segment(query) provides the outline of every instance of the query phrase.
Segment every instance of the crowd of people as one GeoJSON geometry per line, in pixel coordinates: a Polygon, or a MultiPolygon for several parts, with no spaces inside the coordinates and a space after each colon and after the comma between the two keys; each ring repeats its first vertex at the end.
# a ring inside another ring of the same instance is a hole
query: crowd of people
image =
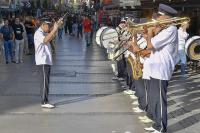
{"type": "Polygon", "coordinates": [[[27,17],[17,16],[13,15],[12,18],[4,18],[1,24],[0,31],[0,35],[1,49],[3,49],[5,53],[5,61],[7,65],[9,62],[16,63],[23,63],[24,58],[24,54],[28,55],[33,54],[34,44],[33,36],[34,32],[37,28],[38,25],[36,19],[32,19],[31,17],[27,17]]]}
{"type": "MultiPolygon", "coordinates": [[[[94,34],[92,34],[96,31],[97,27],[96,16],[93,15],[93,16],[85,14],[86,15],[76,14],[72,14],[74,15],[69,15],[66,19],[64,28],[65,32],[65,34],[70,34],[68,35],[79,37],[77,38],[83,37],[83,31],[84,33],[84,34],[87,46],[90,46],[92,42],[92,38],[94,34]]],[[[61,32],[63,31],[61,30],[60,30],[61,32]]]]}
{"type": "MultiPolygon", "coordinates": [[[[0,41],[1,53],[5,52],[5,60],[6,64],[11,63],[9,62],[16,63],[23,63],[24,59],[24,55],[30,55],[34,54],[34,34],[40,25],[40,19],[43,18],[51,18],[52,23],[56,22],[59,18],[61,18],[64,13],[61,15],[52,14],[50,15],[44,15],[40,18],[37,18],[32,16],[28,16],[14,15],[11,17],[5,17],[1,23],[0,26],[0,41]]],[[[96,30],[96,17],[94,16],[78,14],[68,14],[64,19],[63,26],[59,27],[58,31],[51,42],[50,42],[52,49],[52,53],[55,54],[55,52],[56,38],[61,39],[63,38],[63,34],[79,38],[83,38],[83,34],[84,35],[86,42],[87,46],[90,46],[92,44],[92,40],[93,34],[96,30]]]]}

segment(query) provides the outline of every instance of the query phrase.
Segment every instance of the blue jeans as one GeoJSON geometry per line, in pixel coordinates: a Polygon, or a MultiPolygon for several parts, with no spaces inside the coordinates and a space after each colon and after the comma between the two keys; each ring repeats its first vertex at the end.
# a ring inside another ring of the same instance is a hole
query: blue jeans
{"type": "Polygon", "coordinates": [[[187,62],[186,55],[184,50],[180,50],[178,51],[179,61],[181,61],[181,74],[183,75],[187,72],[185,72],[187,64],[187,62]]]}
{"type": "Polygon", "coordinates": [[[84,33],[85,35],[86,44],[89,45],[91,44],[91,32],[86,32],[84,33]]]}
{"type": "Polygon", "coordinates": [[[29,46],[33,46],[34,44],[34,39],[33,34],[27,34],[28,42],[29,46]]]}
{"type": "Polygon", "coordinates": [[[23,61],[23,57],[24,45],[24,39],[20,40],[15,40],[15,55],[16,63],[22,62],[23,61]]]}
{"type": "Polygon", "coordinates": [[[4,41],[5,57],[6,61],[8,61],[9,55],[10,57],[13,62],[13,55],[12,51],[13,41],[11,40],[7,41],[4,41]]]}
{"type": "Polygon", "coordinates": [[[58,30],[58,35],[59,39],[62,39],[63,29],[64,28],[62,28],[58,30]]]}

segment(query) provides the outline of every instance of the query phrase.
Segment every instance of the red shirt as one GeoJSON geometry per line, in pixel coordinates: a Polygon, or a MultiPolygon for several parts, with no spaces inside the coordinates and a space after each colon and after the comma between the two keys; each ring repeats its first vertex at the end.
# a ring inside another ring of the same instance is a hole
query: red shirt
{"type": "Polygon", "coordinates": [[[84,32],[91,32],[92,31],[91,27],[92,25],[91,24],[91,20],[89,19],[84,19],[83,24],[83,25],[84,32]]]}
{"type": "Polygon", "coordinates": [[[98,23],[101,24],[102,22],[102,18],[104,14],[104,11],[102,10],[100,10],[98,16],[98,23]]]}

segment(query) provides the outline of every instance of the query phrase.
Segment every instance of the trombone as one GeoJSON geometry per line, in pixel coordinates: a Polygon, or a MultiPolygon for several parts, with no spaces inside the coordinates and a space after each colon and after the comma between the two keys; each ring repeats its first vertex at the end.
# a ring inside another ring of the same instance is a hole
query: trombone
{"type": "MultiPolygon", "coordinates": [[[[127,25],[128,29],[124,30],[124,31],[128,30],[129,32],[137,30],[138,31],[142,31],[145,26],[149,27],[157,25],[163,25],[167,26],[174,25],[180,25],[186,22],[188,23],[190,22],[190,18],[188,17],[173,17],[173,18],[162,20],[155,20],[148,22],[139,24],[135,23],[129,19],[127,21],[127,25]]],[[[107,35],[112,34],[112,32],[110,33],[104,34],[107,35]]],[[[111,38],[107,38],[105,39],[109,39],[111,38]]]]}
{"type": "MultiPolygon", "coordinates": [[[[180,25],[186,22],[187,23],[191,22],[190,21],[190,18],[186,17],[180,18],[182,17],[174,17],[169,19],[158,21],[159,20],[154,20],[149,22],[138,24],[136,24],[129,20],[127,20],[129,31],[129,32],[140,31],[144,30],[145,25],[146,26],[149,27],[157,25],[163,25],[167,26],[174,25],[180,25]]],[[[115,60],[118,58],[132,46],[129,46],[128,48],[123,51],[123,52],[118,55],[114,57],[114,61],[115,60]]]]}
{"type": "Polygon", "coordinates": [[[149,22],[138,24],[135,23],[129,20],[127,20],[128,25],[129,29],[138,30],[142,30],[144,26],[151,27],[149,26],[162,25],[168,26],[173,25],[180,25],[186,22],[188,23],[190,22],[190,18],[186,17],[173,17],[173,18],[162,20],[154,20],[149,22]]]}

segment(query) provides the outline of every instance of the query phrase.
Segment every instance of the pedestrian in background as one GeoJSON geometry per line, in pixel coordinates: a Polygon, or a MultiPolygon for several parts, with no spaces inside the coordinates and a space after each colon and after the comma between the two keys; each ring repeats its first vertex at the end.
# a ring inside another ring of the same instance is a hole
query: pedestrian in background
{"type": "Polygon", "coordinates": [[[4,25],[1,29],[0,32],[3,39],[5,54],[5,60],[7,65],[9,62],[9,55],[11,59],[11,62],[15,63],[14,60],[12,49],[13,43],[12,45],[14,38],[14,34],[13,29],[9,24],[9,23],[8,19],[5,19],[4,21],[4,25]]]}
{"type": "Polygon", "coordinates": [[[91,37],[92,27],[91,18],[90,20],[89,16],[85,16],[83,22],[83,28],[86,42],[86,45],[89,46],[91,45],[91,37]]]}
{"type": "Polygon", "coordinates": [[[23,29],[24,32],[23,32],[24,46],[24,52],[27,56],[29,53],[28,40],[26,29],[24,23],[25,25],[25,20],[23,17],[20,23],[22,25],[23,29]]]}
{"type": "Polygon", "coordinates": [[[72,35],[73,33],[73,36],[77,36],[76,35],[78,31],[78,25],[77,21],[74,21],[73,26],[72,24],[73,31],[72,35]]]}
{"type": "MultiPolygon", "coordinates": [[[[31,17],[27,17],[25,22],[25,26],[27,34],[29,47],[29,52],[31,52],[31,50],[33,50],[34,43],[33,34],[35,27],[33,23],[32,22],[31,17]]],[[[32,53],[28,53],[30,54],[32,53]]]]}
{"type": "Polygon", "coordinates": [[[15,21],[15,25],[14,23],[13,28],[15,36],[15,41],[14,39],[15,45],[15,61],[18,65],[18,63],[23,63],[23,56],[24,48],[24,44],[23,31],[24,33],[23,27],[20,23],[20,18],[18,17],[16,17],[15,21]]]}
{"type": "Polygon", "coordinates": [[[81,16],[79,16],[78,19],[78,26],[77,37],[79,38],[80,35],[82,38],[83,34],[82,36],[83,32],[82,34],[83,29],[82,22],[83,21],[81,16]]]}
{"type": "MultiPolygon", "coordinates": [[[[0,38],[0,55],[2,56],[4,54],[2,54],[4,50],[3,41],[3,39],[1,35],[0,38]]],[[[2,19],[0,19],[0,30],[4,25],[4,23],[2,19]]]]}
{"type": "Polygon", "coordinates": [[[96,27],[95,29],[96,22],[94,14],[91,19],[91,36],[90,34],[91,42],[93,40],[93,36],[95,32],[96,27]]]}
{"type": "Polygon", "coordinates": [[[70,36],[71,34],[72,36],[72,26],[73,22],[72,17],[70,14],[67,18],[67,23],[66,21],[68,31],[70,36]]]}
{"type": "Polygon", "coordinates": [[[68,17],[67,15],[64,19],[64,28],[65,34],[68,34],[69,33],[68,28],[68,17]]]}
{"type": "Polygon", "coordinates": [[[63,25],[59,27],[58,32],[58,38],[61,39],[62,39],[63,31],[63,25]]]}

